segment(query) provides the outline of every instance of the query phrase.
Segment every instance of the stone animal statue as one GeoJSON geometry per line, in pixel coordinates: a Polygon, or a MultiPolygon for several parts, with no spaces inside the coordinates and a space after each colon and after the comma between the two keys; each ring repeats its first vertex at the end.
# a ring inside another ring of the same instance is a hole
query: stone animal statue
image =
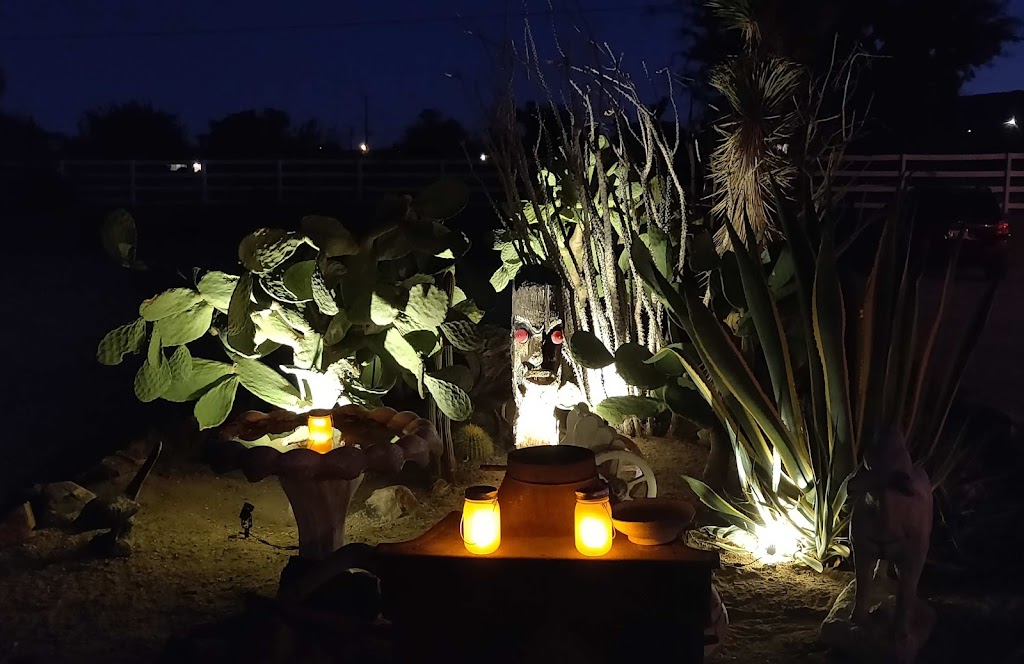
{"type": "Polygon", "coordinates": [[[141,508],[138,500],[143,484],[150,474],[163,448],[162,440],[157,439],[150,453],[122,494],[117,495],[113,499],[95,498],[87,503],[71,527],[80,532],[104,528],[110,530],[94,537],[90,542],[90,550],[99,555],[109,557],[129,557],[132,552],[132,530],[135,522],[134,518],[141,508]]]}
{"type": "Polygon", "coordinates": [[[851,526],[851,534],[856,574],[856,592],[852,620],[862,625],[868,618],[871,586],[875,579],[875,570],[881,559],[895,566],[899,581],[895,605],[894,626],[897,639],[905,640],[910,633],[916,604],[916,591],[928,551],[933,517],[932,489],[927,472],[913,465],[903,436],[894,429],[883,434],[876,445],[865,452],[865,463],[848,482],[848,492],[854,504],[851,526]]]}

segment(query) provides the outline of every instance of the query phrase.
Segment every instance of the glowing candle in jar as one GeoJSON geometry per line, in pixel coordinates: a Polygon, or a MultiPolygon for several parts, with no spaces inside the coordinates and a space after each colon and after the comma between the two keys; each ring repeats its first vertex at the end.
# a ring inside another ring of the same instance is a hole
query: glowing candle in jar
{"type": "Polygon", "coordinates": [[[333,418],[330,411],[314,411],[309,414],[307,423],[308,429],[308,448],[322,454],[333,450],[334,440],[333,418]]]}
{"type": "Polygon", "coordinates": [[[466,549],[472,554],[485,555],[493,552],[500,546],[500,508],[497,501],[497,489],[492,486],[480,485],[466,488],[464,505],[460,530],[466,549]]]}
{"type": "Polygon", "coordinates": [[[614,535],[608,486],[601,484],[594,484],[576,491],[577,501],[574,514],[575,546],[581,554],[589,556],[602,556],[610,550],[614,535]]]}

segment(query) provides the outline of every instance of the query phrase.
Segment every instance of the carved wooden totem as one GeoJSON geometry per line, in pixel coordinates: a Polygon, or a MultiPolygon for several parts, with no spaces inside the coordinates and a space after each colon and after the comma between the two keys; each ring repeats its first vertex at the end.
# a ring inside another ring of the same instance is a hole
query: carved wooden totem
{"type": "Polygon", "coordinates": [[[564,365],[562,347],[565,337],[563,329],[563,293],[559,277],[554,272],[538,266],[529,266],[520,271],[512,290],[511,352],[513,387],[516,406],[515,437],[517,447],[558,443],[557,393],[562,381],[564,365]]]}

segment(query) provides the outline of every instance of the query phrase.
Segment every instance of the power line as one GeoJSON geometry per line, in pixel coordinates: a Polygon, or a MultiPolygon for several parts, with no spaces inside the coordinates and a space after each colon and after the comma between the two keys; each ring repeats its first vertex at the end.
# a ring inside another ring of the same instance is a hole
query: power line
{"type": "Polygon", "coordinates": [[[631,5],[569,10],[533,10],[511,14],[502,12],[448,16],[431,16],[396,18],[360,19],[341,22],[305,24],[166,29],[132,31],[78,32],[22,35],[10,34],[0,35],[0,41],[34,41],[79,40],[122,38],[150,38],[192,36],[217,36],[222,35],[316,31],[321,32],[354,28],[437,24],[470,21],[492,20],[509,18],[524,19],[528,18],[607,13],[620,13],[630,11],[649,12],[656,8],[652,5],[631,5]]]}

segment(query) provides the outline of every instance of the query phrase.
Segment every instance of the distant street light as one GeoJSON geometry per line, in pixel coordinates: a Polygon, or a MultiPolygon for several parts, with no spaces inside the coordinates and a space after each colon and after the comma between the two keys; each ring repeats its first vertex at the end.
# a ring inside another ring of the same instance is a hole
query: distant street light
{"type": "Polygon", "coordinates": [[[198,173],[202,171],[202,164],[199,162],[195,162],[192,164],[192,168],[194,173],[198,173]]]}
{"type": "Polygon", "coordinates": [[[487,154],[485,153],[480,153],[479,158],[480,162],[486,162],[489,158],[487,154]]]}
{"type": "Polygon", "coordinates": [[[368,153],[369,149],[369,147],[367,143],[363,142],[359,144],[359,148],[360,152],[364,154],[368,153]]]}
{"type": "Polygon", "coordinates": [[[1006,126],[1010,128],[1017,128],[1018,126],[1015,116],[1011,116],[1005,123],[1005,127],[1006,126]]]}

